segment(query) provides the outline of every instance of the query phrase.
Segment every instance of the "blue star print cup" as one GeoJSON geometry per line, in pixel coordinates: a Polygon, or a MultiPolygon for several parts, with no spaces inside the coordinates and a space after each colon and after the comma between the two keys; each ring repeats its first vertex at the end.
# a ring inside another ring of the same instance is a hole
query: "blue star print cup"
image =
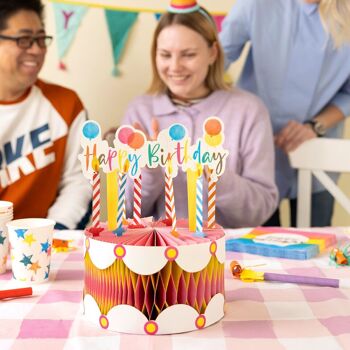
{"type": "Polygon", "coordinates": [[[49,219],[30,218],[28,219],[21,219],[12,221],[6,224],[9,236],[11,261],[13,276],[14,280],[22,281],[28,283],[40,283],[48,281],[50,268],[52,240],[55,222],[49,219]]]}
{"type": "Polygon", "coordinates": [[[9,240],[7,232],[6,223],[7,223],[13,219],[13,204],[12,202],[4,201],[0,201],[0,274],[4,273],[6,272],[6,268],[8,255],[9,244],[9,240]]]}

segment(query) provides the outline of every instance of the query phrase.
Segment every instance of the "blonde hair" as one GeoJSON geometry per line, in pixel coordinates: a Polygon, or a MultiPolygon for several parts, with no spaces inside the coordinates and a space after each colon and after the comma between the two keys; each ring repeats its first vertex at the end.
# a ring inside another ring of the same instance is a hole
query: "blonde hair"
{"type": "Polygon", "coordinates": [[[150,94],[159,94],[167,92],[167,86],[161,79],[158,73],[156,64],[157,44],[157,40],[160,33],[165,28],[176,24],[185,26],[201,35],[210,47],[217,44],[217,57],[215,61],[209,68],[205,82],[210,91],[219,90],[228,90],[231,88],[229,84],[224,81],[224,53],[219,41],[215,23],[211,16],[202,7],[201,10],[190,13],[165,13],[161,17],[154,33],[151,50],[151,57],[153,76],[151,84],[147,91],[150,94]]]}
{"type": "Polygon", "coordinates": [[[325,28],[333,39],[335,47],[339,48],[340,47],[345,44],[350,43],[350,27],[349,23],[350,19],[350,0],[321,0],[319,6],[319,10],[322,22],[325,28]]]}

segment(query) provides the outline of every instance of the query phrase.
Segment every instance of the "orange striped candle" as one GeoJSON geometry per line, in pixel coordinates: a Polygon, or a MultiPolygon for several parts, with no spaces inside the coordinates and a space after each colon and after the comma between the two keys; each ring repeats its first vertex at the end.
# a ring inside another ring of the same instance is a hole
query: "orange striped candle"
{"type": "Polygon", "coordinates": [[[166,185],[165,188],[165,197],[166,215],[166,219],[171,220],[172,224],[172,234],[174,235],[178,235],[176,228],[177,223],[175,207],[174,189],[173,184],[173,176],[172,178],[173,171],[172,167],[171,160],[172,159],[168,158],[167,165],[165,172],[166,185]]]}
{"type": "Polygon", "coordinates": [[[142,177],[140,173],[139,177],[134,179],[134,199],[133,216],[134,224],[137,225],[142,225],[141,216],[141,211],[142,191],[142,177]]]}
{"type": "Polygon", "coordinates": [[[166,219],[170,221],[172,217],[171,197],[173,196],[173,191],[172,180],[170,175],[166,169],[165,172],[165,215],[166,219]]]}
{"type": "Polygon", "coordinates": [[[213,169],[209,169],[209,173],[210,175],[208,185],[208,228],[214,228],[215,226],[215,222],[216,202],[216,184],[217,182],[213,180],[213,169]]]}

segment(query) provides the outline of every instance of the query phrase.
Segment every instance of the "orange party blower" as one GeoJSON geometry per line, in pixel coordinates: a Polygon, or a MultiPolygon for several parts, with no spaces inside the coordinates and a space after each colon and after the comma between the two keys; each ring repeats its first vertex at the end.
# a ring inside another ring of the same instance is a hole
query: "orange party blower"
{"type": "Polygon", "coordinates": [[[28,296],[33,294],[33,292],[31,287],[27,287],[25,288],[21,288],[5,290],[0,290],[0,300],[2,299],[11,298],[15,298],[23,296],[28,296]]]}

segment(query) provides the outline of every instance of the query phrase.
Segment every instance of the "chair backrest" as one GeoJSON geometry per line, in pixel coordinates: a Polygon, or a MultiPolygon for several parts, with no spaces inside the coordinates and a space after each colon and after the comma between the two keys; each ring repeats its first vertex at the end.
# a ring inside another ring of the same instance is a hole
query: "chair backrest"
{"type": "Polygon", "coordinates": [[[343,173],[350,172],[350,140],[346,139],[316,138],[305,142],[294,151],[289,153],[289,159],[292,167],[298,169],[298,192],[297,196],[298,200],[297,211],[297,227],[310,227],[311,214],[312,175],[316,177],[323,185],[344,208],[350,215],[350,199],[344,193],[325,172],[326,171],[343,173]]]}

